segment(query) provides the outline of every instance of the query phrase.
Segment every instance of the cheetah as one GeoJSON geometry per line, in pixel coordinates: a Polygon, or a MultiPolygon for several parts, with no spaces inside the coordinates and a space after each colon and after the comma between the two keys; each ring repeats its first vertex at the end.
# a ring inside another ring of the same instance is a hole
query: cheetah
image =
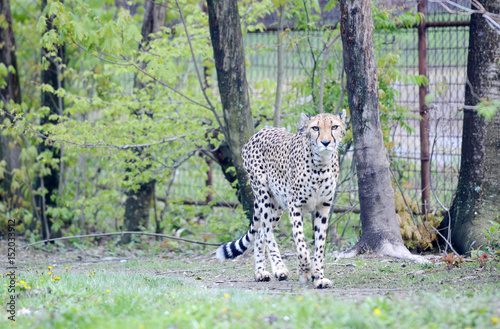
{"type": "Polygon", "coordinates": [[[220,260],[233,259],[243,254],[254,241],[255,281],[269,281],[272,275],[265,270],[265,251],[267,243],[273,276],[279,280],[287,280],[289,273],[281,257],[273,232],[284,210],[288,209],[298,256],[298,273],[300,282],[304,284],[313,279],[314,288],[331,288],[332,282],[324,276],[324,269],[323,265],[328,219],[339,173],[338,149],[340,141],[345,134],[345,109],[338,115],[323,113],[313,117],[302,114],[298,132],[294,134],[288,132],[283,128],[263,128],[250,138],[242,150],[243,165],[247,172],[254,195],[254,216],[248,232],[240,239],[222,245],[216,250],[216,255],[220,260]],[[312,266],[303,231],[303,212],[315,212],[314,227],[315,249],[312,266]]]}

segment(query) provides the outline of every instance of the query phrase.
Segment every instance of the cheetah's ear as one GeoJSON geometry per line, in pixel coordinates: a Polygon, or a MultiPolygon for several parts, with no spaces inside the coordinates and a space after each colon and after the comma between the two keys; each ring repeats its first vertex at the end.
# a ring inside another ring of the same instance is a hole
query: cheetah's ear
{"type": "Polygon", "coordinates": [[[311,118],[311,116],[307,114],[303,113],[301,113],[301,116],[299,124],[299,128],[306,126],[309,122],[311,118]]]}
{"type": "Polygon", "coordinates": [[[346,115],[346,111],[344,108],[338,115],[342,122],[345,124],[346,115]]]}

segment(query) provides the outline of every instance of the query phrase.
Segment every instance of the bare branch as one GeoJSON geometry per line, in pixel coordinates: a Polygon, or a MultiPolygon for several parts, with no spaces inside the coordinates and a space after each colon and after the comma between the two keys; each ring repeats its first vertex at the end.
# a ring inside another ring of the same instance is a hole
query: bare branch
{"type": "Polygon", "coordinates": [[[187,40],[189,45],[192,58],[193,62],[201,89],[204,96],[209,106],[209,108],[213,113],[220,127],[222,128],[222,125],[219,117],[215,110],[214,106],[212,104],[205,91],[205,87],[204,87],[199,69],[197,63],[193,48],[191,42],[187,26],[186,21],[184,17],[183,12],[179,4],[178,0],[176,0],[176,4],[178,8],[183,26],[185,31],[187,40]]]}
{"type": "Polygon", "coordinates": [[[161,80],[150,74],[133,62],[128,60],[128,59],[122,55],[122,59],[130,61],[128,62],[139,71],[152,79],[156,82],[160,83],[163,86],[171,90],[186,99],[195,104],[211,111],[214,111],[213,108],[202,104],[196,101],[167,84],[162,80],[161,80]]]}
{"type": "MultiPolygon", "coordinates": [[[[123,232],[100,233],[96,234],[82,235],[78,235],[65,237],[55,238],[39,241],[21,246],[20,248],[27,248],[36,245],[49,242],[65,240],[87,238],[92,237],[113,236],[129,234],[143,235],[161,237],[169,239],[182,241],[192,243],[204,245],[214,246],[218,246],[221,244],[210,243],[188,239],[173,236],[164,234],[146,232],[130,231],[121,231],[123,232]]],[[[2,258],[6,257],[4,255],[2,258]]]]}
{"type": "MultiPolygon", "coordinates": [[[[184,98],[197,105],[212,111],[215,112],[213,106],[209,103],[210,106],[207,106],[196,101],[186,95],[178,90],[169,85],[162,80],[155,77],[147,72],[132,61],[128,59],[122,55],[122,59],[126,62],[118,62],[116,57],[98,50],[98,53],[102,55],[94,54],[92,55],[102,60],[110,63],[115,65],[126,66],[131,66],[133,67],[145,75],[149,77],[154,81],[171,90],[179,95],[184,98]],[[115,61],[109,60],[102,56],[109,57],[115,59],[115,61]]],[[[73,40],[75,44],[83,49],[88,53],[88,49],[87,49],[73,40]]]]}
{"type": "Polygon", "coordinates": [[[465,7],[450,0],[429,0],[429,2],[437,3],[443,7],[447,11],[452,14],[463,15],[481,14],[483,18],[485,18],[487,23],[492,29],[497,29],[500,34],[500,15],[493,13],[487,11],[483,6],[483,5],[476,0],[469,0],[470,5],[473,9],[465,7]],[[450,8],[447,4],[456,8],[461,10],[454,10],[450,8]]]}

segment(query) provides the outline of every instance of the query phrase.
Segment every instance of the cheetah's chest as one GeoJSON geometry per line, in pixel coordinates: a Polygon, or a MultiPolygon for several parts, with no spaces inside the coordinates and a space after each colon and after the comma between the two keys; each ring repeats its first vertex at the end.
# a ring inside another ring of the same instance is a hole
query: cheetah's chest
{"type": "Polygon", "coordinates": [[[317,206],[329,200],[333,194],[335,189],[335,178],[333,174],[333,164],[320,169],[316,169],[308,167],[300,163],[299,165],[288,168],[288,172],[284,173],[277,170],[270,170],[268,173],[268,185],[271,192],[281,208],[286,209],[291,201],[298,206],[302,207],[306,211],[316,210],[317,206]]]}

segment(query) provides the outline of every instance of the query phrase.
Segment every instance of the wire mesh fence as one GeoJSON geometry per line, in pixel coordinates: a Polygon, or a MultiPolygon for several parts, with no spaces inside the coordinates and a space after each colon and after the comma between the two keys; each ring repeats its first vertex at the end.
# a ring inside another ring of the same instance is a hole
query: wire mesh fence
{"type": "MultiPolygon", "coordinates": [[[[469,39],[467,17],[449,14],[437,4],[431,3],[427,8],[426,20],[431,23],[426,30],[427,42],[427,76],[429,83],[429,138],[431,153],[431,182],[433,190],[430,209],[439,207],[436,198],[446,205],[450,205],[458,180],[461,149],[462,123],[463,118],[461,109],[464,103],[468,46],[469,39]]],[[[390,122],[391,130],[390,139],[394,145],[389,154],[392,171],[396,179],[406,182],[405,191],[410,197],[419,202],[422,189],[420,171],[419,86],[397,82],[392,86],[398,91],[397,102],[407,108],[413,115],[405,120],[410,130],[404,128],[396,122],[390,122]]],[[[295,92],[292,82],[305,77],[315,63],[313,50],[320,50],[324,48],[324,31],[300,31],[292,30],[289,37],[294,40],[295,46],[287,50],[284,57],[284,69],[285,93],[295,92]]],[[[255,83],[264,79],[276,80],[277,64],[276,48],[278,37],[276,30],[267,32],[249,33],[245,36],[246,58],[248,62],[247,77],[251,88],[255,83]]],[[[383,32],[375,35],[379,56],[389,52],[399,55],[400,61],[396,66],[403,74],[418,75],[418,37],[416,28],[403,28],[391,33],[383,32]]],[[[348,207],[357,204],[357,182],[354,174],[353,151],[349,149],[342,158],[342,166],[337,191],[338,205],[348,207]]],[[[204,177],[193,178],[190,174],[191,170],[186,167],[179,170],[175,186],[171,194],[175,197],[193,197],[192,189],[199,189],[205,185],[204,177]]],[[[219,169],[214,166],[213,181],[219,191],[227,191],[232,188],[225,180],[219,169]]],[[[338,58],[341,64],[342,50],[334,47],[329,56],[338,58]]],[[[338,15],[332,15],[332,21],[323,23],[336,25],[338,15]]],[[[260,90],[250,90],[257,97],[260,90]]],[[[228,201],[237,202],[235,197],[228,201]]],[[[301,112],[297,109],[297,119],[301,112]]]]}

